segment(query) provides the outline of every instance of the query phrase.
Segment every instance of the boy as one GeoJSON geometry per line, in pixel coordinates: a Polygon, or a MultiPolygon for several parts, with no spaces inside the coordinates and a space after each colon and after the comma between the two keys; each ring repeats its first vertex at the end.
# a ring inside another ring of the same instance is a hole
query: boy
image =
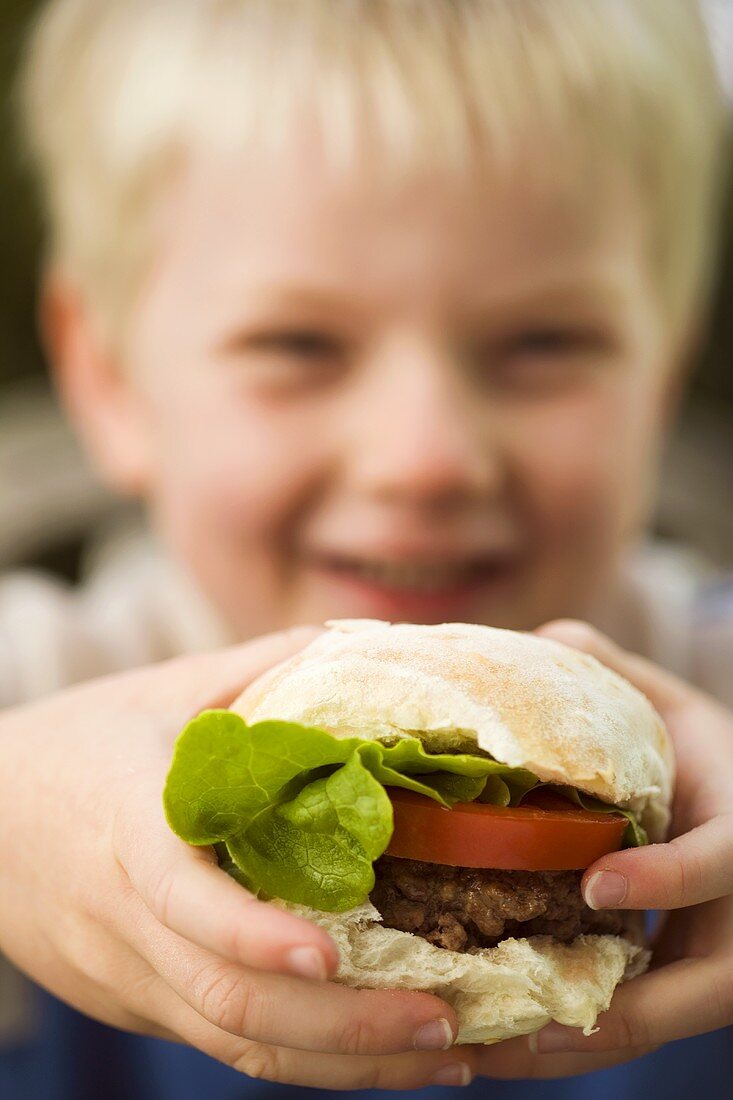
{"type": "MultiPolygon", "coordinates": [[[[44,298],[45,332],[65,403],[98,469],[119,492],[145,497],[161,552],[138,544],[99,569],[87,592],[69,597],[10,580],[4,590],[6,704],[106,671],[326,617],[374,617],[420,621],[471,620],[526,630],[568,614],[604,624],[615,637],[707,687],[706,635],[690,633],[694,581],[674,585],[674,624],[658,558],[625,564],[648,513],[656,457],[701,316],[709,267],[720,125],[718,95],[700,22],[692,0],[461,0],[181,2],[54,0],[35,37],[25,80],[28,127],[46,188],[51,234],[44,298]]],[[[218,1070],[148,1045],[138,1057],[167,1060],[154,1094],[184,1096],[198,1071],[210,1096],[218,1070]]],[[[643,1089],[642,1069],[607,1087],[643,1089]]],[[[225,1074],[221,1095],[240,1086],[225,1074]]]]}

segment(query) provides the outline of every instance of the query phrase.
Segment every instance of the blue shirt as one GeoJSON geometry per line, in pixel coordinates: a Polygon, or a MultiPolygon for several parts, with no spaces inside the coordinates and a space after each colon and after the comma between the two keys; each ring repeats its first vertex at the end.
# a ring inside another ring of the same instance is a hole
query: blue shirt
{"type": "Polygon", "coordinates": [[[0,1051],[0,1100],[277,1100],[315,1100],[320,1096],[358,1100],[387,1100],[388,1096],[429,1100],[478,1100],[614,1100],[729,1100],[733,1095],[733,1028],[675,1043],[630,1064],[580,1077],[553,1081],[495,1081],[479,1077],[468,1089],[440,1087],[403,1093],[368,1090],[334,1093],[252,1080],[194,1050],[163,1041],[128,1035],[92,1021],[40,990],[37,994],[39,1026],[32,1041],[0,1051]]]}

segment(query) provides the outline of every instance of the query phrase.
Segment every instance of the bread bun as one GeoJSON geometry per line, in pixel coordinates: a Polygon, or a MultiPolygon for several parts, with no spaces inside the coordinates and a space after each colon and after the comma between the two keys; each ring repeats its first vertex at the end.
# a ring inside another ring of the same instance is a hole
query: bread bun
{"type": "Polygon", "coordinates": [[[668,824],[674,767],[670,741],[662,720],[641,692],[591,656],[546,638],[476,625],[392,625],[373,620],[336,621],[304,650],[259,678],[231,706],[251,723],[274,718],[325,728],[336,735],[391,742],[406,736],[418,736],[429,749],[482,750],[500,762],[529,769],[545,781],[568,784],[608,802],[634,810],[653,841],[663,838],[668,824]]]}
{"type": "MultiPolygon", "coordinates": [[[[482,750],[507,765],[526,767],[545,781],[567,784],[635,812],[653,840],[663,839],[668,824],[674,767],[670,742],[663,723],[643,693],[593,658],[547,638],[467,624],[426,626],[360,620],[336,622],[299,654],[273,669],[247,688],[231,707],[252,723],[268,719],[290,720],[327,729],[335,735],[392,742],[406,736],[418,736],[429,749],[482,750]]],[[[607,1009],[617,983],[646,969],[649,953],[625,937],[583,934],[567,945],[547,937],[503,940],[494,948],[455,952],[435,946],[418,936],[385,927],[370,901],[346,914],[331,914],[276,901],[326,928],[339,948],[341,960],[337,980],[354,987],[427,989],[453,1005],[459,1020],[458,1043],[488,1043],[538,1030],[551,1020],[592,1031],[598,1014],[607,1009]]]]}

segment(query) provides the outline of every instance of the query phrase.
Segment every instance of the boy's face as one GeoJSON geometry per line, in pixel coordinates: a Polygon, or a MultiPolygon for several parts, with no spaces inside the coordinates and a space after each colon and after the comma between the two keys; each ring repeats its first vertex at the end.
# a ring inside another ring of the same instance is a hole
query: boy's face
{"type": "Polygon", "coordinates": [[[300,148],[274,166],[259,159],[193,162],[179,181],[166,213],[163,239],[131,324],[127,373],[147,439],[146,489],[159,530],[237,634],[245,636],[297,622],[359,616],[424,622],[465,620],[527,629],[558,615],[587,615],[625,540],[643,522],[671,371],[649,272],[639,211],[620,185],[587,204],[526,182],[462,185],[454,179],[423,176],[390,191],[328,169],[316,151],[300,148]]]}

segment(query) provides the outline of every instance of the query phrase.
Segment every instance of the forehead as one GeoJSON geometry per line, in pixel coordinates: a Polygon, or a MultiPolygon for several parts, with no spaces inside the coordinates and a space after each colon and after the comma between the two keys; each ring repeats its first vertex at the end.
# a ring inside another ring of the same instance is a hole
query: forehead
{"type": "Polygon", "coordinates": [[[390,175],[362,158],[349,163],[333,163],[316,140],[305,133],[275,153],[258,150],[228,155],[200,150],[186,160],[167,200],[166,264],[196,270],[210,289],[236,292],[254,282],[263,287],[289,282],[333,284],[388,298],[409,288],[416,294],[465,294],[467,285],[478,293],[486,286],[540,283],[549,275],[583,278],[590,268],[612,271],[639,263],[643,235],[639,207],[627,178],[609,172],[600,191],[596,180],[579,173],[550,172],[535,155],[511,167],[460,172],[431,165],[390,175]]]}

